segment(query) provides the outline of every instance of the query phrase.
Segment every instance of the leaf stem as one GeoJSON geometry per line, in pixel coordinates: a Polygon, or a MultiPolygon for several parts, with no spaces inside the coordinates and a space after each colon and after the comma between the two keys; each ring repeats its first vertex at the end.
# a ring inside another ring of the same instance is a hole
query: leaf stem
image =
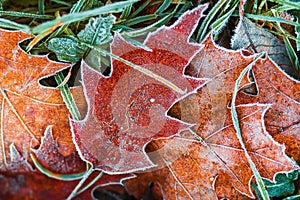
{"type": "MultiPolygon", "coordinates": [[[[245,74],[251,69],[252,65],[250,64],[243,70],[236,81],[232,98],[231,107],[231,114],[233,122],[234,128],[235,128],[237,137],[242,148],[244,152],[249,164],[252,171],[255,177],[256,181],[257,185],[258,183],[258,188],[262,196],[263,200],[269,200],[269,196],[261,176],[260,175],[257,168],[256,167],[249,154],[243,141],[242,134],[240,127],[238,116],[235,104],[238,90],[239,90],[239,86],[245,74]]],[[[255,61],[257,60],[256,58],[255,61]]]]}

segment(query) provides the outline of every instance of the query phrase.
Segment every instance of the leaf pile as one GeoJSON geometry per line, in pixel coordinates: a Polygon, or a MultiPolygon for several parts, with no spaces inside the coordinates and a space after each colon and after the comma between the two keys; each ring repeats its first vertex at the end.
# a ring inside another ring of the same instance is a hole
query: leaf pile
{"type": "MultiPolygon", "coordinates": [[[[202,199],[253,199],[260,195],[256,187],[253,169],[250,165],[244,147],[263,178],[270,197],[279,197],[292,194],[295,189],[293,182],[297,179],[300,159],[299,151],[300,83],[283,70],[280,61],[286,62],[275,55],[262,57],[258,52],[266,51],[272,54],[282,45],[279,40],[274,39],[275,43],[261,43],[252,40],[261,34],[251,22],[242,18],[236,33],[246,38],[235,37],[232,45],[236,50],[230,50],[217,46],[211,34],[200,44],[189,42],[207,5],[201,5],[185,13],[171,26],[164,26],[149,34],[143,43],[137,46],[128,42],[118,33],[111,35],[112,25],[116,18],[112,15],[106,17],[92,18],[84,29],[75,37],[55,38],[49,41],[48,47],[54,51],[60,60],[77,62],[90,48],[104,56],[110,56],[112,69],[108,77],[89,66],[85,60],[81,60],[81,76],[83,93],[80,87],[71,89],[75,97],[81,98],[84,93],[87,104],[87,114],[83,120],[71,119],[61,97],[58,89],[46,88],[38,84],[40,79],[68,67],[68,65],[52,62],[44,56],[29,56],[18,47],[17,43],[31,36],[20,32],[0,31],[0,43],[4,47],[0,51],[1,65],[0,86],[1,111],[0,120],[1,145],[0,162],[0,184],[1,188],[0,197],[7,198],[39,198],[52,197],[66,198],[75,186],[76,180],[84,176],[87,166],[91,166],[92,170],[106,173],[95,185],[122,183],[126,189],[117,186],[117,192],[106,186],[93,191],[94,195],[120,196],[125,198],[202,199]],[[61,179],[65,175],[71,177],[76,176],[68,184],[51,178],[61,179]],[[112,40],[109,52],[98,47],[112,40]],[[242,141],[239,141],[236,122],[239,124],[242,141]],[[238,122],[234,121],[232,109],[236,109],[238,122]],[[46,184],[36,188],[35,181],[41,181],[46,184]],[[254,33],[241,29],[245,26],[250,26],[254,33]],[[21,191],[14,197],[13,193],[20,187],[21,191]],[[34,166],[50,177],[43,176],[34,166]],[[37,195],[32,196],[29,187],[37,195]],[[49,185],[55,185],[50,192],[49,185]],[[59,187],[64,187],[64,191],[60,192],[59,187]],[[240,76],[247,70],[246,76],[240,76]],[[133,177],[127,173],[135,173],[133,177]],[[235,45],[243,43],[242,47],[235,45]]],[[[87,190],[82,194],[82,198],[90,198],[87,190]]],[[[97,176],[94,174],[88,181],[97,176]]]]}

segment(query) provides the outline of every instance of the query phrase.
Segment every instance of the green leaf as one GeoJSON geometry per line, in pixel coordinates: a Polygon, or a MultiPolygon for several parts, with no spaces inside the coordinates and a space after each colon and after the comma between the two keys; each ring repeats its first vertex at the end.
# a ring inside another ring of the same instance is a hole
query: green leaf
{"type": "Polygon", "coordinates": [[[80,42],[91,45],[100,45],[109,42],[113,37],[111,33],[111,29],[115,21],[115,17],[111,15],[112,16],[105,17],[91,18],[85,28],[78,33],[79,42],[77,38],[69,36],[68,38],[54,38],[49,41],[48,45],[48,49],[54,52],[60,61],[75,62],[79,61],[83,56],[88,49],[86,45],[81,44],[80,42]]]}
{"type": "Polygon", "coordinates": [[[112,15],[105,17],[91,18],[85,28],[78,33],[78,37],[82,42],[87,43],[93,45],[100,45],[109,42],[113,37],[111,33],[111,30],[116,18],[112,15]]]}
{"type": "Polygon", "coordinates": [[[62,61],[72,62],[76,62],[80,60],[88,48],[88,47],[85,46],[76,41],[76,39],[66,38],[54,38],[50,40],[47,47],[48,47],[48,49],[54,52],[59,60],[62,61]]]}
{"type": "Polygon", "coordinates": [[[275,182],[272,182],[266,179],[264,179],[264,182],[267,190],[270,197],[286,197],[284,196],[290,195],[294,193],[295,189],[294,181],[297,180],[299,172],[300,171],[296,170],[295,171],[288,173],[281,173],[277,174],[275,178],[275,182]]]}

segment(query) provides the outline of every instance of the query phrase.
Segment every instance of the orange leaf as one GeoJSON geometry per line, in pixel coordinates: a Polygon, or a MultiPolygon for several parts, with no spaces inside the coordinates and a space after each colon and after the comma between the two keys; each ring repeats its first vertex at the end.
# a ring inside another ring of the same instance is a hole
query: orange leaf
{"type": "MultiPolygon", "coordinates": [[[[35,148],[39,146],[43,135],[47,127],[53,125],[53,134],[54,138],[58,143],[58,150],[61,156],[67,156],[73,154],[75,149],[72,139],[68,119],[69,113],[61,97],[59,89],[48,88],[40,85],[39,80],[44,77],[52,74],[69,66],[69,65],[52,62],[45,56],[31,56],[22,51],[18,44],[21,41],[30,37],[30,35],[20,32],[15,32],[0,30],[0,46],[2,47],[0,51],[0,99],[1,103],[0,132],[1,137],[0,166],[0,171],[27,171],[27,169],[22,169],[21,165],[16,168],[13,163],[14,158],[9,152],[9,147],[13,144],[15,151],[19,153],[23,160],[30,161],[30,147],[35,148]]],[[[77,155],[77,161],[82,163],[77,155]]]]}
{"type": "MultiPolygon", "coordinates": [[[[145,183],[143,183],[138,179],[152,181],[160,185],[165,199],[208,199],[210,200],[219,198],[240,199],[245,199],[254,197],[250,188],[250,182],[253,176],[252,171],[236,136],[235,130],[230,118],[230,112],[228,109],[226,123],[227,125],[218,130],[207,132],[197,132],[197,136],[188,130],[180,133],[180,137],[164,140],[157,140],[151,143],[155,151],[151,152],[153,161],[161,167],[151,173],[141,175],[137,174],[138,180],[132,179],[124,182],[129,191],[134,194],[139,198],[139,191],[143,191],[145,183]]],[[[284,146],[280,145],[274,141],[266,131],[264,125],[262,118],[268,107],[269,106],[258,104],[244,105],[237,107],[244,143],[249,153],[262,176],[272,180],[275,174],[280,171],[290,171],[298,168],[293,161],[284,154],[284,146]]]]}
{"type": "MultiPolygon", "coordinates": [[[[259,62],[255,63],[252,68],[254,77],[255,78],[254,82],[258,90],[258,95],[248,95],[244,93],[240,92],[238,95],[237,103],[241,104],[248,103],[258,102],[263,103],[272,104],[271,108],[268,111],[265,116],[266,128],[270,134],[280,142],[286,144],[287,148],[287,153],[293,156],[296,161],[300,163],[300,153],[292,152],[294,150],[290,150],[290,139],[286,138],[286,142],[282,135],[294,138],[293,139],[294,145],[299,146],[300,142],[299,138],[292,134],[293,130],[289,135],[288,132],[283,132],[291,127],[300,123],[300,100],[299,96],[300,92],[300,82],[294,79],[281,70],[281,69],[268,58],[264,59],[259,62]]],[[[291,149],[295,149],[292,146],[291,149]]]]}

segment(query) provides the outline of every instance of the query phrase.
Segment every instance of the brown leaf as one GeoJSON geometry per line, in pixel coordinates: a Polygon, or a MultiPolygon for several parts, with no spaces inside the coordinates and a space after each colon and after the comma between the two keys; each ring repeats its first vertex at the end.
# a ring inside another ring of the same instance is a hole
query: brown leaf
{"type": "MultiPolygon", "coordinates": [[[[185,74],[192,77],[206,80],[207,81],[195,91],[185,97],[174,103],[168,112],[168,115],[176,118],[191,124],[195,124],[194,129],[196,131],[201,129],[202,132],[218,130],[223,127],[228,106],[233,92],[235,81],[238,77],[244,68],[253,62],[253,56],[247,57],[243,56],[242,51],[232,51],[216,46],[211,37],[208,37],[203,43],[204,46],[192,61],[190,65],[185,70],[185,74]]],[[[242,86],[249,84],[249,80],[243,79],[242,86]]]]}
{"type": "Polygon", "coordinates": [[[241,92],[239,95],[238,103],[247,103],[258,102],[263,103],[272,104],[271,109],[267,112],[265,117],[266,123],[267,128],[270,133],[275,133],[280,132],[294,124],[299,123],[300,115],[299,105],[300,99],[299,95],[300,93],[300,82],[292,78],[282,71],[277,65],[273,63],[270,59],[266,58],[266,59],[256,63],[253,65],[252,69],[255,80],[255,83],[258,89],[258,94],[254,96],[250,96],[245,94],[241,92]]]}
{"type": "Polygon", "coordinates": [[[300,161],[300,155],[299,151],[300,147],[300,125],[298,124],[297,124],[290,127],[284,131],[273,136],[276,141],[278,141],[278,142],[286,145],[286,154],[292,157],[299,163],[300,161]]]}
{"type": "MultiPolygon", "coordinates": [[[[208,199],[210,200],[219,198],[240,199],[245,199],[254,197],[250,189],[250,182],[253,176],[252,171],[236,136],[235,129],[231,121],[230,112],[228,109],[226,124],[227,125],[216,131],[206,132],[208,131],[199,132],[195,135],[192,130],[180,133],[181,137],[176,137],[166,140],[158,140],[151,143],[157,156],[154,163],[167,166],[146,175],[137,175],[141,180],[132,179],[124,182],[129,191],[138,196],[144,184],[140,180],[157,182],[161,187],[165,199],[208,199]]],[[[284,154],[284,146],[280,145],[274,141],[266,131],[262,119],[264,114],[269,106],[258,104],[244,105],[237,107],[244,144],[252,159],[263,177],[273,180],[274,175],[280,171],[290,171],[298,168],[293,161],[284,154]]]]}
{"type": "MultiPolygon", "coordinates": [[[[9,164],[15,159],[9,153],[9,147],[12,143],[16,149],[24,160],[30,160],[30,147],[37,148],[46,129],[49,125],[53,125],[53,137],[58,143],[58,151],[63,156],[67,156],[73,154],[75,149],[71,136],[68,119],[69,113],[61,97],[59,89],[48,88],[40,85],[39,80],[43,77],[48,76],[69,66],[67,65],[49,61],[46,56],[31,56],[22,51],[18,45],[19,42],[32,36],[21,32],[15,32],[0,30],[0,46],[2,47],[0,51],[0,83],[1,117],[0,123],[1,137],[0,167],[2,171],[10,170],[9,164]]],[[[20,171],[24,171],[21,166],[20,171]]],[[[13,171],[18,171],[14,168],[13,171]]]]}
{"type": "MultiPolygon", "coordinates": [[[[195,57],[185,71],[187,75],[200,78],[209,78],[207,82],[200,86],[198,90],[185,98],[175,103],[169,110],[168,114],[173,117],[195,125],[193,129],[197,132],[202,129],[207,130],[216,130],[222,127],[227,106],[229,106],[235,82],[241,71],[250,64],[252,65],[252,73],[254,80],[249,77],[245,77],[241,85],[241,89],[253,84],[258,93],[245,93],[243,89],[239,92],[236,104],[243,104],[256,103],[273,104],[267,112],[265,116],[266,129],[273,137],[291,126],[299,123],[300,116],[299,103],[299,95],[300,87],[299,82],[288,75],[272,61],[268,58],[253,61],[253,56],[246,57],[242,55],[244,51],[230,51],[216,46],[209,37],[204,43],[205,47],[195,57]]],[[[295,145],[300,144],[299,140],[295,138],[295,145]]],[[[299,158],[299,156],[293,153],[294,158],[299,158]]],[[[287,146],[287,152],[290,156],[289,149],[287,146]]]]}
{"type": "MultiPolygon", "coordinates": [[[[130,172],[151,167],[153,167],[153,163],[147,157],[144,151],[144,147],[147,143],[156,138],[167,137],[175,134],[181,129],[187,127],[176,120],[169,119],[165,116],[165,112],[174,101],[182,96],[166,85],[157,80],[146,75],[137,70],[135,70],[121,62],[113,60],[113,71],[111,77],[105,78],[82,62],[82,78],[85,91],[89,104],[89,111],[84,121],[72,122],[75,141],[82,158],[87,161],[92,163],[96,168],[102,169],[110,173],[119,173],[130,172]]],[[[130,45],[117,34],[111,46],[111,50],[113,54],[151,71],[176,85],[181,91],[191,91],[203,82],[182,76],[184,67],[189,63],[191,59],[200,48],[199,45],[188,42],[190,36],[202,14],[203,10],[208,6],[202,5],[189,12],[185,13],[172,27],[164,27],[149,35],[144,44],[153,50],[149,51],[130,45]]]]}
{"type": "MultiPolygon", "coordinates": [[[[281,136],[275,136],[288,129],[294,125],[300,123],[300,105],[299,107],[300,99],[299,95],[300,87],[300,82],[292,78],[281,70],[277,65],[273,63],[270,59],[266,58],[267,59],[261,61],[254,64],[252,68],[253,74],[255,78],[255,83],[258,90],[258,95],[248,95],[242,92],[238,94],[237,104],[241,104],[257,102],[269,104],[273,104],[264,117],[267,131],[275,138],[281,138],[281,136]]],[[[287,139],[287,152],[290,156],[292,154],[298,163],[300,155],[295,153],[289,152],[290,146],[289,148],[288,144],[290,144],[288,137],[287,139]]],[[[300,145],[300,140],[296,137],[294,137],[294,145],[300,145]]],[[[283,138],[278,141],[285,144],[285,142],[283,138]]]]}

